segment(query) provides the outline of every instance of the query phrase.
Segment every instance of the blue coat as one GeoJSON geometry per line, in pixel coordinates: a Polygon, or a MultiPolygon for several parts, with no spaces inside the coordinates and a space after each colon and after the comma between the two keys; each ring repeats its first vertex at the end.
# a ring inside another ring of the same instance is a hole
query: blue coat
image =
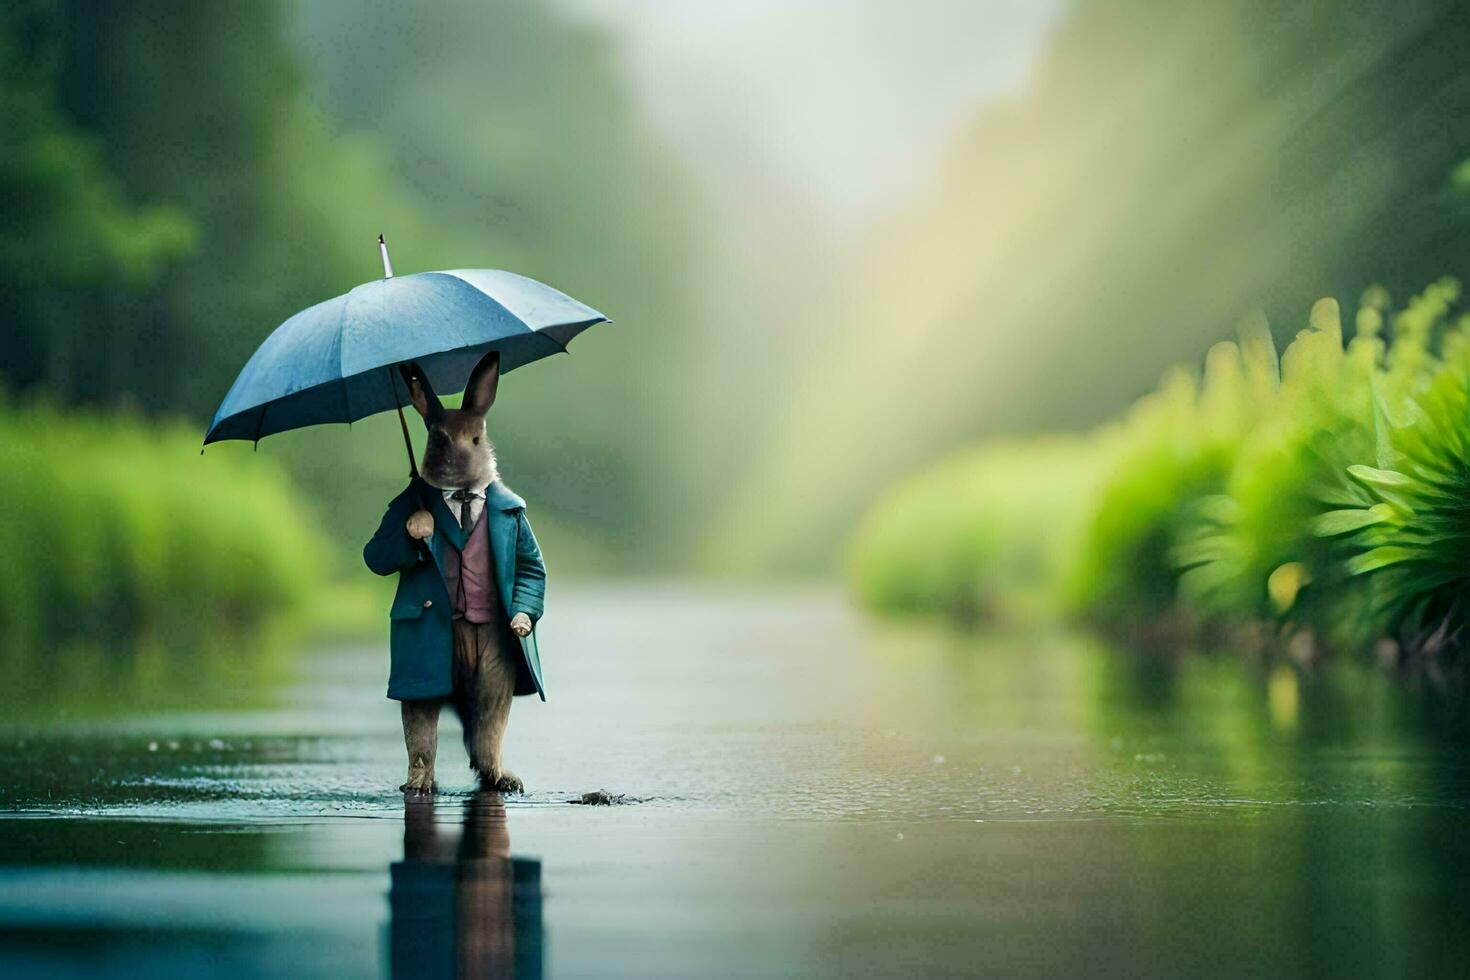
{"type": "MultiPolygon", "coordinates": [[[[442,571],[441,549],[449,545],[462,550],[465,535],[438,490],[417,477],[390,504],[376,533],[363,549],[364,562],[377,575],[399,574],[398,588],[390,611],[391,663],[388,697],[398,701],[446,697],[452,693],[452,633],[450,600],[442,571]],[[427,541],[413,539],[405,530],[409,516],[422,508],[434,516],[435,531],[427,541]]],[[[515,694],[537,693],[544,702],[545,692],[534,626],[543,613],[545,571],[541,553],[526,517],[524,501],[498,481],[486,489],[485,516],[502,608],[507,611],[502,640],[511,650],[517,646],[507,621],[517,613],[525,613],[533,622],[533,632],[519,641],[521,656],[515,694]]]]}

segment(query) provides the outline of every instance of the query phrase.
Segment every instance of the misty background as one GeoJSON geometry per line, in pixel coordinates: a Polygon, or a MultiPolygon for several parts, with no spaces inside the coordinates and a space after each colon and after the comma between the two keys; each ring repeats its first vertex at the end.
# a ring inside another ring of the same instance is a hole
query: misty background
{"type": "MultiPolygon", "coordinates": [[[[834,570],[856,516],[888,485],[953,448],[990,435],[1085,428],[1103,421],[1258,308],[1288,338],[1322,294],[1352,299],[1373,282],[1400,296],[1459,268],[1470,207],[1470,135],[1454,124],[1470,106],[1467,16],[1455,2],[1159,2],[625,2],[263,3],[231,8],[149,0],[125,5],[25,0],[0,13],[5,142],[0,167],[0,255],[9,338],[0,360],[8,396],[206,423],[248,353],[291,312],[379,275],[375,235],[386,233],[399,273],[463,266],[502,267],[547,281],[613,317],[560,357],[508,375],[489,423],[507,481],[532,503],[539,535],[557,572],[815,576],[834,570]]],[[[255,451],[281,464],[345,570],[407,472],[392,415],[344,428],[274,436],[255,451]]],[[[244,457],[253,447],[228,443],[208,453],[244,457]]]]}

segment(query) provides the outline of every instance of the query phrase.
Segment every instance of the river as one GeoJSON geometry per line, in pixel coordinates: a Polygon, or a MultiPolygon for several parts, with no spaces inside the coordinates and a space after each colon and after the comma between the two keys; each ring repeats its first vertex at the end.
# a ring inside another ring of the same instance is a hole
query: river
{"type": "Polygon", "coordinates": [[[405,804],[397,706],[383,698],[383,642],[306,651],[222,706],[66,711],[42,721],[0,721],[0,976],[657,976],[872,976],[1221,974],[1460,975],[1470,953],[1470,770],[1460,709],[1377,671],[1344,664],[1314,671],[1220,656],[1143,657],[1064,631],[951,634],[931,627],[874,624],[825,591],[742,592],[635,585],[559,592],[541,629],[550,701],[516,700],[506,754],[529,794],[506,799],[474,792],[454,721],[445,716],[436,800],[405,804]],[[626,798],[611,807],[572,803],[594,789],[626,798]]]}

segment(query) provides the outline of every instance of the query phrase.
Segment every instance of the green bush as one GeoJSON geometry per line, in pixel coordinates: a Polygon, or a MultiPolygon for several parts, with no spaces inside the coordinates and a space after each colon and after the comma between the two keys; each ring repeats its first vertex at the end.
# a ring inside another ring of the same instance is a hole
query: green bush
{"type": "Polygon", "coordinates": [[[1174,615],[1178,575],[1177,548],[1201,517],[1201,505],[1224,490],[1242,440],[1257,425],[1276,383],[1277,360],[1263,323],[1246,330],[1242,344],[1220,343],[1207,354],[1203,384],[1183,371],[1174,371],[1159,391],[1141,400],[1121,423],[1096,435],[1107,467],[1094,493],[1095,505],[1066,589],[1073,605],[1093,619],[1112,627],[1174,615]]]}
{"type": "Polygon", "coordinates": [[[963,621],[1018,615],[1057,607],[1056,585],[1064,564],[1075,551],[1096,469],[1089,447],[1076,437],[1058,437],[1023,443],[1005,443],[963,453],[897,487],[871,510],[855,537],[848,565],[849,579],[863,602],[876,609],[897,613],[938,612],[963,621]]]}
{"type": "Polygon", "coordinates": [[[1118,422],[1086,437],[968,454],[894,490],[857,535],[852,563],[858,596],[879,611],[974,611],[974,595],[1000,595],[1017,586],[1066,596],[1069,610],[1115,631],[1146,632],[1165,626],[1244,626],[1283,638],[1304,636],[1331,646],[1367,647],[1389,638],[1410,654],[1435,654],[1470,643],[1470,565],[1464,557],[1470,547],[1470,317],[1452,314],[1460,292],[1454,280],[1441,280],[1394,313],[1381,289],[1364,294],[1353,339],[1345,344],[1336,302],[1323,300],[1279,359],[1263,321],[1246,325],[1240,344],[1218,344],[1207,356],[1202,381],[1178,370],[1118,422]],[[1075,498],[1053,498],[1047,471],[1072,474],[1075,498]],[[999,461],[1045,458],[1034,472],[999,461]],[[1068,514],[1068,534],[1050,534],[1058,513],[1068,514]]]}
{"type": "Polygon", "coordinates": [[[1343,559],[1332,543],[1316,534],[1313,522],[1326,505],[1350,499],[1345,468],[1372,449],[1370,394],[1373,372],[1381,356],[1381,344],[1365,316],[1358,337],[1345,349],[1337,304],[1325,299],[1313,308],[1310,327],[1298,335],[1281,358],[1280,383],[1264,395],[1263,410],[1235,450],[1224,492],[1197,502],[1192,522],[1174,551],[1175,570],[1181,570],[1180,595],[1187,606],[1206,619],[1264,620],[1287,615],[1320,623],[1342,623],[1344,591],[1343,559]]]}
{"type": "Polygon", "coordinates": [[[301,603],[321,573],[324,550],[315,531],[293,501],[280,474],[263,457],[239,458],[223,452],[200,456],[198,431],[179,425],[158,426],[136,418],[60,412],[46,407],[0,408],[0,628],[6,659],[70,644],[125,647],[139,642],[188,647],[238,638],[301,603]]]}

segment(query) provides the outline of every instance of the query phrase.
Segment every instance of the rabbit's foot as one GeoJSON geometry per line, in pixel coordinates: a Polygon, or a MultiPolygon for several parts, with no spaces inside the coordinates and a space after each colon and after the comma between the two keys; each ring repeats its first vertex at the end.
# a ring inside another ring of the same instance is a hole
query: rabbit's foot
{"type": "Polygon", "coordinates": [[[522,780],[513,773],[507,770],[501,770],[498,775],[482,771],[479,775],[480,784],[482,789],[496,792],[522,794],[524,793],[524,786],[522,780]]]}
{"type": "Polygon", "coordinates": [[[434,780],[432,772],[420,771],[410,771],[407,781],[399,787],[400,791],[408,794],[422,796],[431,795],[437,792],[437,785],[434,780]]]}

